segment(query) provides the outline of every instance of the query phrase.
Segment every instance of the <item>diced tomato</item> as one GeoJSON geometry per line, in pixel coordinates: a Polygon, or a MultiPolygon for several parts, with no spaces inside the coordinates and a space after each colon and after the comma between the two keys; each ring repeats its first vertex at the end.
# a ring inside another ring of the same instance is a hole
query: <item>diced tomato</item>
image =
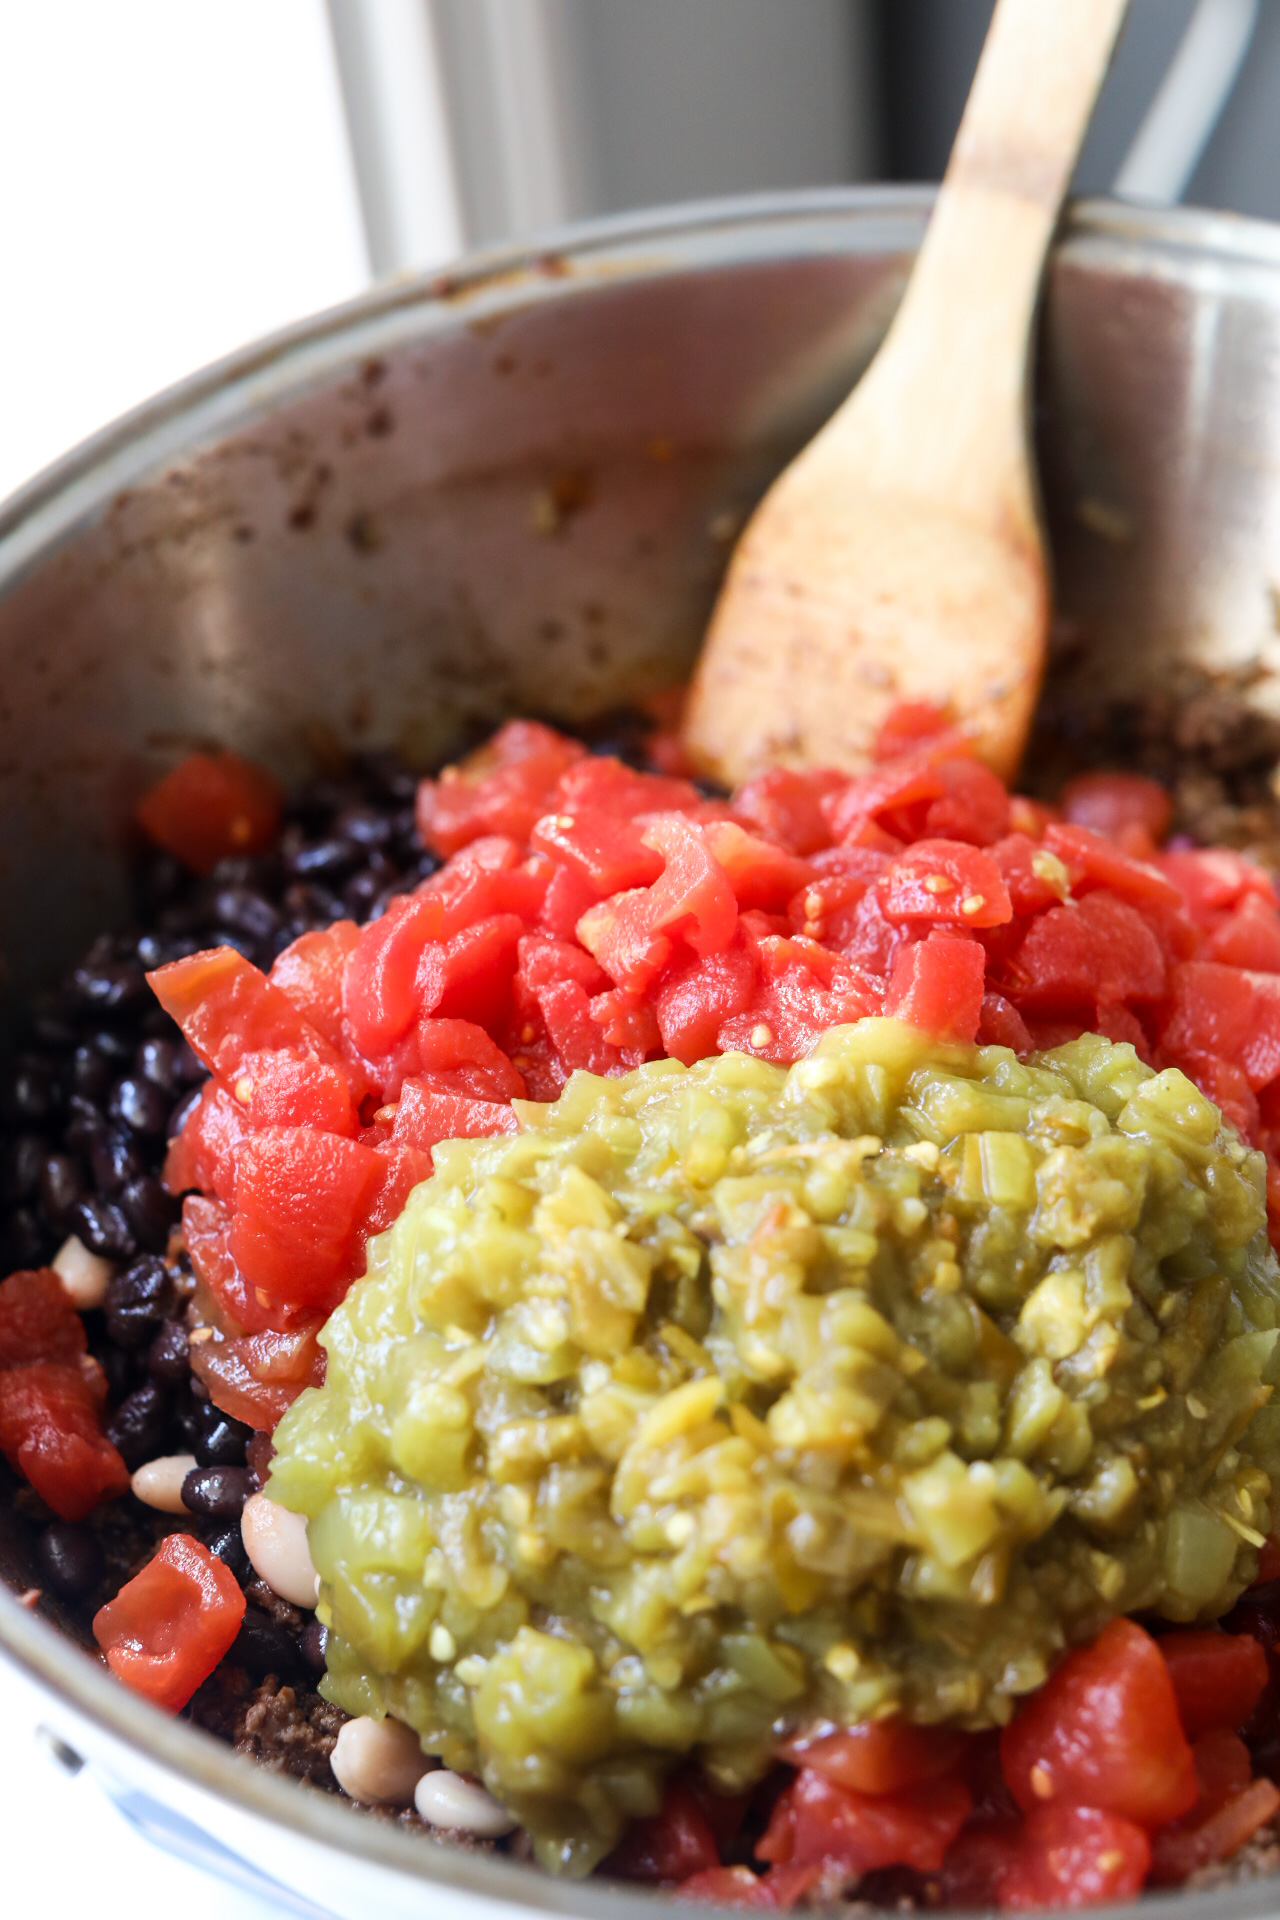
{"type": "Polygon", "coordinates": [[[1074,894],[1092,887],[1103,887],[1133,905],[1153,909],[1180,910],[1184,904],[1179,888],[1153,862],[1132,858],[1107,839],[1085,827],[1053,823],[1045,829],[1044,846],[1060,858],[1071,874],[1074,894]]]}
{"type": "Polygon", "coordinates": [[[519,944],[527,929],[520,917],[508,913],[484,917],[459,931],[446,941],[431,941],[422,952],[416,976],[416,994],[420,1014],[467,1021],[488,1028],[503,1024],[511,1009],[519,944]]]}
{"type": "Polygon", "coordinates": [[[286,1310],[261,1299],[236,1264],[230,1248],[234,1214],[229,1204],[190,1193],[183,1203],[182,1221],[184,1242],[196,1274],[216,1303],[221,1329],[234,1335],[261,1331],[282,1324],[286,1310]]]}
{"type": "Polygon", "coordinates": [[[271,1432],[305,1386],[323,1384],[326,1357],[315,1337],[321,1321],[314,1320],[287,1331],[268,1330],[224,1340],[212,1339],[193,1341],[189,1352],[192,1371],[204,1385],[214,1406],[258,1431],[271,1432]]]}
{"type": "Polygon", "coordinates": [[[1055,856],[1045,859],[1046,850],[1024,832],[1009,834],[989,849],[1008,890],[1014,913],[1028,918],[1060,904],[1070,884],[1064,866],[1055,856]],[[1060,874],[1062,883],[1054,884],[1060,874]]]}
{"type": "Polygon", "coordinates": [[[740,1051],[784,1065],[806,1057],[826,1029],[884,1011],[878,984],[852,964],[809,941],[772,937],[757,944],[757,960],[767,977],[758,988],[750,1009],[725,1021],[716,1039],[720,1052],[740,1051]]]}
{"type": "Polygon", "coordinates": [[[591,1004],[585,991],[576,981],[564,980],[537,989],[538,1004],[548,1034],[564,1066],[570,1071],[583,1070],[602,1075],[618,1072],[641,1063],[633,1056],[625,1056],[621,1050],[606,1040],[601,1026],[592,1017],[591,1004]]]}
{"type": "Polygon", "coordinates": [[[704,842],[728,879],[739,908],[759,908],[772,911],[783,911],[795,892],[807,883],[812,871],[809,863],[728,821],[709,823],[702,831],[704,842]]]}
{"type": "Polygon", "coordinates": [[[74,1365],[88,1347],[83,1322],[64,1289],[59,1275],[52,1268],[16,1271],[0,1282],[0,1370],[45,1361],[74,1365]]]}
{"type": "Polygon", "coordinates": [[[427,845],[446,858],[484,834],[502,834],[526,841],[566,769],[586,754],[583,745],[533,721],[519,720],[508,722],[483,746],[456,767],[446,768],[437,780],[420,783],[416,805],[418,828],[427,845]]]}
{"type": "Polygon", "coordinates": [[[795,1766],[813,1768],[838,1784],[866,1794],[894,1793],[946,1774],[958,1766],[971,1744],[971,1736],[960,1731],[938,1726],[919,1726],[896,1720],[864,1722],[816,1739],[793,1739],[779,1748],[780,1756],[795,1766]]]}
{"type": "Polygon", "coordinates": [[[988,992],[983,995],[977,1039],[979,1045],[996,1045],[1010,1048],[1021,1057],[1032,1050],[1033,1042],[1026,1024],[1012,1003],[998,993],[988,992]]]}
{"type": "Polygon", "coordinates": [[[890,707],[879,724],[872,744],[871,758],[878,763],[893,761],[928,744],[953,734],[955,730],[954,718],[947,710],[927,701],[897,701],[890,707]]]}
{"type": "Polygon", "coordinates": [[[947,837],[978,846],[990,846],[1008,830],[1010,803],[1008,792],[996,774],[974,757],[964,757],[940,761],[937,767],[946,791],[930,804],[924,816],[923,831],[928,836],[936,838],[947,837]]]}
{"type": "Polygon", "coordinates": [[[229,752],[191,754],[145,796],[136,809],[137,820],[150,839],[199,874],[207,874],[224,856],[257,854],[272,845],[278,831],[283,801],[282,788],[265,770],[229,752]]]}
{"type": "Polygon", "coordinates": [[[82,1356],[78,1363],[39,1362],[9,1367],[0,1372],[0,1453],[62,1520],[81,1521],[103,1500],[117,1497],[129,1489],[129,1472],[117,1450],[103,1435],[101,1417],[106,1397],[106,1380],[97,1364],[82,1356]]]}
{"type": "Polygon", "coordinates": [[[328,1061],[279,1048],[247,1053],[242,1059],[233,1092],[238,1103],[247,1109],[250,1126],[256,1130],[271,1126],[304,1126],[353,1137],[358,1123],[346,1070],[328,1061]]]}
{"type": "Polygon", "coordinates": [[[657,932],[682,937],[702,958],[729,945],[737,923],[738,907],[729,878],[710,851],[702,835],[680,815],[666,814],[654,817],[646,824],[645,839],[665,857],[664,873],[650,890],[652,928],[657,932]]]}
{"type": "Polygon", "coordinates": [[[972,1809],[972,1795],[958,1779],[943,1777],[894,1793],[865,1794],[840,1785],[813,1769],[805,1767],[781,1796],[756,1853],[761,1860],[800,1865],[831,1861],[859,1875],[896,1864],[931,1872],[940,1869],[947,1851],[972,1809]]]}
{"type": "Polygon", "coordinates": [[[686,1785],[674,1780],[667,1787],[659,1814],[634,1821],[601,1870],[611,1877],[669,1887],[720,1865],[714,1837],[698,1799],[686,1785]]]}
{"type": "Polygon", "coordinates": [[[845,842],[855,839],[865,821],[895,830],[898,825],[907,827],[910,838],[916,838],[915,828],[922,828],[928,805],[944,796],[946,788],[935,761],[925,752],[897,760],[855,780],[826,797],[822,803],[834,841],[845,842]]]}
{"type": "Polygon", "coordinates": [[[1032,1908],[1078,1908],[1134,1898],[1142,1889],[1151,1860],[1151,1841],[1142,1827],[1118,1815],[1093,1808],[1054,1804],[1038,1808],[1028,1815],[1012,1857],[998,1877],[997,1896],[1001,1910],[1024,1910],[1032,1908]]]}
{"type": "Polygon", "coordinates": [[[1182,1728],[1170,1673],[1155,1641],[1133,1622],[1119,1617],[1111,1621],[1092,1644],[1069,1653],[1038,1692],[1027,1699],[1002,1734],[1001,1749],[1005,1778],[1019,1805],[1029,1811],[1048,1801],[1103,1809],[1144,1826],[1157,1826],[1188,1812],[1198,1794],[1192,1753],[1182,1728]]]}
{"type": "Polygon", "coordinates": [[[949,1850],[943,1866],[940,1891],[943,1905],[949,1909],[985,1909],[998,1906],[1000,1883],[1014,1861],[1024,1830],[1024,1823],[1020,1815],[983,1816],[977,1814],[966,1824],[949,1850]]]}
{"type": "Polygon", "coordinates": [[[616,984],[639,993],[646,991],[661,972],[671,954],[671,940],[653,926],[653,889],[632,889],[590,908],[577,923],[577,938],[616,984]]]}
{"type": "Polygon", "coordinates": [[[331,1307],[343,1282],[352,1277],[357,1229],[379,1183],[383,1171],[372,1149],[355,1141],[300,1128],[270,1128],[246,1140],[237,1156],[235,1218],[230,1241],[232,1256],[249,1283],[275,1301],[295,1305],[331,1307]]]}
{"type": "Polygon", "coordinates": [[[393,1133],[395,1141],[427,1153],[441,1140],[481,1138],[516,1132],[519,1126],[513,1109],[505,1102],[467,1096],[439,1083],[433,1075],[405,1080],[397,1107],[393,1133]]]}
{"type": "Polygon", "coordinates": [[[307,1021],[337,1051],[343,1051],[343,982],[347,964],[361,933],[355,922],[344,918],[324,930],[305,932],[277,957],[268,976],[270,983],[288,996],[307,1021]]]}
{"type": "Polygon", "coordinates": [[[248,1111],[216,1080],[210,1080],[169,1148],[164,1169],[164,1185],[175,1196],[196,1188],[231,1203],[235,1194],[235,1156],[240,1145],[252,1132],[248,1111]]]}
{"type": "Polygon", "coordinates": [[[440,901],[441,919],[438,937],[448,940],[480,920],[500,914],[513,914],[532,925],[540,915],[556,864],[542,853],[527,854],[521,843],[504,836],[490,835],[477,840],[455,856],[417,890],[422,896],[440,901]]]}
{"type": "Polygon", "coordinates": [[[229,1651],[244,1618],[247,1603],[232,1572],[199,1542],[183,1532],[165,1537],[153,1559],[94,1616],[93,1633],[114,1675],[160,1708],[176,1714],[229,1651]]]}
{"type": "Polygon", "coordinates": [[[525,1097],[525,1083],[510,1059],[482,1027],[473,1022],[431,1016],[421,1021],[418,1031],[420,1063],[434,1085],[480,1100],[503,1101],[525,1097]]]}
{"type": "MultiPolygon", "coordinates": [[[[392,1138],[373,1145],[374,1156],[378,1164],[376,1180],[358,1225],[353,1266],[360,1267],[359,1251],[370,1237],[385,1230],[397,1219],[413,1189],[431,1177],[433,1166],[430,1154],[413,1145],[392,1138]]],[[[511,1108],[503,1106],[502,1111],[509,1113],[511,1108]]]]}
{"type": "Polygon", "coordinates": [[[573,979],[592,997],[609,988],[610,977],[591,955],[572,941],[535,933],[525,935],[519,944],[516,983],[517,1003],[527,1011],[536,1008],[537,989],[556,984],[563,979],[573,979]]]}
{"type": "Polygon", "coordinates": [[[1252,1585],[1256,1587],[1280,1579],[1280,1540],[1273,1535],[1267,1539],[1259,1551],[1258,1570],[1252,1585]]]}
{"type": "Polygon", "coordinates": [[[1077,904],[1055,907],[1033,920],[1013,960],[1008,993],[1023,1013],[1090,1016],[1098,1003],[1122,1003],[1132,999],[1155,1000],[1165,991],[1166,971],[1164,957],[1154,933],[1134,907],[1106,892],[1091,893],[1077,904]]]}
{"type": "Polygon", "coordinates": [[[1012,918],[1012,904],[997,863],[983,851],[956,841],[931,839],[918,842],[893,859],[876,886],[882,910],[889,920],[915,926],[978,930],[1000,926],[1012,918]]]}
{"type": "Polygon", "coordinates": [[[556,793],[556,810],[573,814],[584,808],[606,812],[620,819],[635,820],[663,812],[681,812],[699,807],[701,796],[698,789],[690,779],[639,771],[610,756],[590,755],[574,763],[563,775],[556,793]]]}
{"type": "Polygon", "coordinates": [[[1237,1735],[1221,1727],[1200,1735],[1193,1748],[1200,1792],[1197,1806],[1184,1818],[1161,1829],[1154,1837],[1151,1882],[1156,1885],[1177,1883],[1200,1868],[1232,1856],[1280,1809],[1280,1791],[1270,1779],[1253,1780],[1249,1750],[1237,1735]]]}
{"type": "Polygon", "coordinates": [[[701,960],[695,954],[672,970],[657,988],[655,1007],[664,1053],[690,1066],[717,1051],[717,1036],[726,1023],[750,1008],[756,987],[757,967],[754,954],[741,936],[728,947],[701,960]]]}
{"type": "Polygon", "coordinates": [[[1276,906],[1276,892],[1267,874],[1243,854],[1224,848],[1162,851],[1153,862],[1178,891],[1194,922],[1207,930],[1217,924],[1221,915],[1239,906],[1252,893],[1266,905],[1276,906]]]}
{"type": "Polygon", "coordinates": [[[308,1023],[292,1000],[232,948],[222,947],[171,963],[146,976],[161,1005],[179,1025],[194,1052],[230,1091],[234,1091],[246,1054],[280,1049],[322,1061],[340,1070],[343,1063],[337,1051],[308,1023]]]}
{"type": "Polygon", "coordinates": [[[681,1898],[725,1906],[751,1907],[779,1911],[789,1910],[815,1884],[822,1872],[821,1863],[804,1866],[775,1865],[762,1875],[757,1875],[745,1866],[717,1867],[705,1870],[680,1883],[677,1890],[681,1898]]]}
{"type": "Polygon", "coordinates": [[[1170,1012],[1161,1036],[1161,1048],[1172,1057],[1193,1059],[1201,1055],[1217,1056],[1241,1067],[1254,1091],[1266,1086],[1280,1074],[1280,976],[1253,972],[1214,962],[1188,961],[1173,969],[1170,984],[1170,1012]]]}
{"type": "Polygon", "coordinates": [[[1129,1009],[1117,1003],[1098,1002],[1089,1028],[1115,1043],[1132,1045],[1140,1058],[1149,1064],[1151,1055],[1149,1042],[1142,1024],[1129,1009]]]}
{"type": "Polygon", "coordinates": [[[594,886],[568,865],[557,863],[550,878],[539,915],[539,925],[554,937],[567,941],[573,939],[578,922],[599,899],[594,886]]]}
{"type": "Polygon", "coordinates": [[[1209,934],[1203,948],[1203,958],[1257,972],[1280,973],[1280,916],[1273,905],[1257,893],[1246,893],[1241,903],[1209,934]]]}
{"type": "Polygon", "coordinates": [[[383,1054],[414,1025],[422,1008],[417,980],[419,964],[428,945],[443,938],[443,905],[438,895],[419,891],[392,899],[381,919],[364,928],[349,958],[343,982],[343,1010],[357,1050],[372,1060],[383,1054]]]}
{"type": "Polygon", "coordinates": [[[1168,1666],[1183,1728],[1189,1739],[1212,1728],[1238,1729],[1244,1725],[1257,1706],[1268,1680],[1266,1655],[1254,1636],[1203,1629],[1175,1631],[1159,1638],[1157,1645],[1168,1666]]]}
{"type": "Polygon", "coordinates": [[[593,900],[632,887],[648,887],[660,876],[663,865],[661,853],[645,844],[642,824],[599,810],[581,807],[571,813],[549,813],[537,822],[530,837],[532,847],[568,865],[589,887],[593,900]]]}
{"type": "Polygon", "coordinates": [[[654,1010],[639,996],[624,989],[612,989],[591,998],[589,1004],[591,1018],[600,1028],[605,1041],[625,1053],[631,1053],[641,1058],[662,1051],[661,1035],[654,1010]]]}
{"type": "Polygon", "coordinates": [[[1168,831],[1173,806],[1168,790],[1144,776],[1113,772],[1092,772],[1078,776],[1067,784],[1059,798],[1064,821],[1070,825],[1084,827],[1111,840],[1119,840],[1128,828],[1137,827],[1158,844],[1168,831]]]}
{"type": "Polygon", "coordinates": [[[985,955],[980,943],[951,934],[932,932],[926,940],[902,947],[894,959],[884,1004],[884,1013],[944,1038],[970,1043],[975,1040],[983,1011],[985,955]]]}
{"type": "Polygon", "coordinates": [[[755,776],[736,791],[733,798],[734,812],[770,840],[803,859],[831,845],[831,830],[822,808],[822,800],[846,787],[848,777],[832,769],[798,770],[771,768],[755,776]]]}

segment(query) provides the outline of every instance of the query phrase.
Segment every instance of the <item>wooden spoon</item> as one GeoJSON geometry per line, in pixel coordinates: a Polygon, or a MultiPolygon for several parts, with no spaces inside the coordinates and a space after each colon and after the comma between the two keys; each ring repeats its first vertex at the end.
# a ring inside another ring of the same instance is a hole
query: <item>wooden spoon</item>
{"type": "Polygon", "coordinates": [[[999,0],[936,206],[902,303],[875,359],[853,394],[768,491],[739,541],[710,626],[685,716],[685,745],[698,768],[730,787],[766,764],[864,768],[878,726],[895,702],[924,700],[949,709],[974,737],[979,754],[1006,779],[1017,771],[1042,674],[1050,599],[1029,430],[1028,363],[1042,269],[1061,203],[1128,0],[999,0]]]}

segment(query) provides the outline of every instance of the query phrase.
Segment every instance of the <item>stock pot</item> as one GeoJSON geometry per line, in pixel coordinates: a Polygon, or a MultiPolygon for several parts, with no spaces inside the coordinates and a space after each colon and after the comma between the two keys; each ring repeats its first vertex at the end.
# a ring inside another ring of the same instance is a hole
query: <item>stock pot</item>
{"type": "MultiPolygon", "coordinates": [[[[916,189],[844,189],[719,203],[581,225],[529,250],[484,256],[438,278],[400,279],[204,372],[103,432],[0,509],[0,975],[9,1030],[29,989],[54,975],[96,932],[128,919],[128,813],[140,792],[187,750],[231,746],[294,780],[356,747],[393,747],[425,770],[507,713],[528,712],[572,727],[685,675],[733,539],[754,499],[848,389],[884,333],[927,219],[929,195],[916,189]]],[[[1072,209],[1049,268],[1034,407],[1056,578],[1060,676],[1083,703],[1164,686],[1180,664],[1254,668],[1249,698],[1280,713],[1280,229],[1219,214],[1151,212],[1091,201],[1072,209]]],[[[206,1735],[155,1713],[11,1594],[35,1583],[13,1523],[0,1515],[0,1651],[7,1691],[68,1767],[84,1763],[142,1830],[295,1914],[511,1916],[528,1910],[615,1920],[652,1911],[654,1895],[557,1881],[505,1860],[453,1851],[255,1768],[206,1735]]],[[[1277,1891],[1265,1882],[1146,1901],[1146,1913],[1212,1920],[1272,1912],[1277,1891]]]]}

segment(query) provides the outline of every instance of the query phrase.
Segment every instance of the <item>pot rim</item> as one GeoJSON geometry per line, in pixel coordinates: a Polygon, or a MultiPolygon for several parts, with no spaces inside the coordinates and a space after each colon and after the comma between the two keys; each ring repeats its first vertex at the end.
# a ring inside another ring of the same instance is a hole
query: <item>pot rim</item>
{"type": "MultiPolygon", "coordinates": [[[[585,221],[536,236],[526,244],[473,253],[445,272],[402,275],[222,358],[126,413],[57,460],[0,505],[0,592],[5,591],[130,485],[327,379],[341,366],[486,315],[621,282],[671,274],[702,264],[845,250],[856,231],[879,224],[886,242],[911,252],[926,224],[935,189],[925,186],[830,187],[709,200],[585,221]]],[[[0,1654],[102,1732],[250,1815],[263,1815],[306,1840],[401,1874],[527,1909],[606,1920],[639,1920],[655,1911],[653,1892],[559,1879],[508,1859],[432,1845],[265,1771],[200,1729],[160,1714],[111,1677],[57,1628],[29,1612],[0,1584],[0,1654]]],[[[1280,301],[1280,225],[1230,214],[1188,209],[1148,209],[1098,198],[1073,203],[1065,215],[1057,251],[1072,259],[1204,285],[1251,282],[1280,301]]],[[[1169,1893],[1143,1899],[1146,1920],[1259,1920],[1276,1908],[1275,1881],[1264,1879],[1201,1894],[1169,1893]]],[[[1133,1910],[1126,1904],[1097,1910],[1101,1919],[1133,1910]]]]}

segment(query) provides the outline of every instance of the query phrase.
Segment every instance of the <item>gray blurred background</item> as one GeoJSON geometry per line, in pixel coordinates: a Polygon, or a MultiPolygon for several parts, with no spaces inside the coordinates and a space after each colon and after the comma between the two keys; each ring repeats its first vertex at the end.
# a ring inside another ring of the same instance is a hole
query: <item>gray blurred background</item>
{"type": "MultiPolygon", "coordinates": [[[[519,239],[582,216],[712,196],[852,182],[934,180],[941,174],[991,11],[991,0],[180,0],[0,0],[0,247],[7,297],[0,305],[0,496],[96,427],[202,364],[392,273],[437,267],[469,246],[519,239]]],[[[1280,0],[1136,0],[1079,169],[1079,189],[1280,217],[1280,0]]]]}

